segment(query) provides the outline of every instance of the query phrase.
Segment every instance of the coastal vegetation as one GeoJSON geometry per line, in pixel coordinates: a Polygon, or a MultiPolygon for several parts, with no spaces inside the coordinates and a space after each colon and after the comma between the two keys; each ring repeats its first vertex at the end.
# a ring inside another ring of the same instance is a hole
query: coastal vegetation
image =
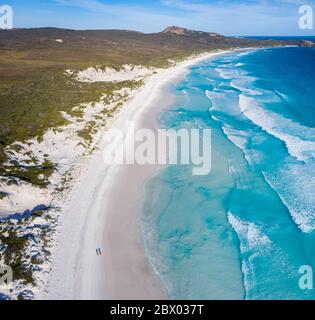
{"type": "MultiPolygon", "coordinates": [[[[53,164],[43,164],[20,168],[13,163],[14,168],[6,165],[7,160],[6,147],[17,141],[25,141],[31,138],[41,139],[45,131],[49,128],[55,128],[68,124],[67,120],[62,116],[61,111],[76,117],[79,113],[73,109],[77,106],[94,101],[99,101],[104,94],[110,96],[113,91],[131,84],[121,83],[83,83],[76,80],[74,76],[64,72],[68,69],[78,71],[91,66],[97,66],[101,68],[110,67],[119,70],[123,64],[140,65],[151,67],[166,67],[172,62],[181,60],[190,55],[208,51],[241,47],[268,46],[275,46],[285,44],[280,41],[260,41],[252,39],[229,38],[213,33],[198,32],[176,27],[170,27],[160,33],[152,34],[146,34],[130,31],[111,30],[89,31],[76,31],[51,28],[35,29],[26,29],[7,31],[0,31],[0,108],[1,112],[0,123],[0,177],[15,177],[23,179],[40,186],[45,186],[46,182],[36,177],[44,175],[49,176],[53,170],[53,164]]],[[[89,123],[87,127],[80,132],[81,137],[90,141],[93,123],[89,123]]]]}
{"type": "MultiPolygon", "coordinates": [[[[280,41],[263,41],[252,39],[229,38],[213,33],[198,32],[171,26],[162,32],[154,34],[145,34],[137,32],[115,30],[79,31],[50,28],[0,31],[0,201],[5,200],[9,193],[1,189],[1,183],[17,186],[21,183],[29,184],[40,189],[48,188],[51,177],[58,168],[59,164],[54,162],[45,153],[40,160],[22,146],[32,139],[42,142],[47,129],[57,130],[72,123],[64,114],[77,119],[78,123],[83,122],[84,109],[88,104],[100,102],[106,105],[114,105],[101,111],[94,118],[87,121],[77,134],[87,146],[92,145],[94,135],[97,131],[100,123],[106,124],[106,119],[112,117],[128,98],[128,94],[121,94],[117,96],[117,92],[125,88],[133,90],[143,85],[143,80],[114,82],[83,82],[78,80],[76,76],[78,72],[90,67],[97,67],[104,70],[109,67],[119,71],[125,64],[157,68],[164,68],[191,55],[222,49],[222,50],[251,47],[267,47],[301,43],[280,41]],[[28,157],[22,161],[10,155],[21,154],[28,157]]],[[[32,208],[27,212],[20,212],[18,217],[0,219],[0,260],[14,269],[14,279],[26,285],[34,285],[33,271],[40,269],[39,265],[49,256],[48,247],[48,233],[52,231],[56,219],[48,207],[32,208]],[[32,255],[25,253],[33,243],[44,251],[32,255]]]]}

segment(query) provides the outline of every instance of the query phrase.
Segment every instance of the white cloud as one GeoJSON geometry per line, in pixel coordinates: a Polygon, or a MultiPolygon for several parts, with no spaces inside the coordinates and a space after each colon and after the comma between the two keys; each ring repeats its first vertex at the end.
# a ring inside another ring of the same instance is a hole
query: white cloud
{"type": "Polygon", "coordinates": [[[113,24],[113,28],[119,24],[120,28],[126,28],[140,31],[153,32],[161,31],[166,26],[175,24],[182,25],[187,22],[184,17],[157,12],[149,9],[143,6],[136,5],[131,3],[127,5],[117,4],[108,4],[95,0],[54,0],[57,4],[65,6],[72,6],[84,9],[92,13],[108,17],[104,23],[105,25],[108,18],[113,22],[113,18],[117,20],[117,22],[113,24]]]}
{"type": "Polygon", "coordinates": [[[163,0],[164,5],[184,11],[190,18],[194,26],[211,31],[220,32],[227,35],[287,35],[299,33],[298,26],[298,21],[299,17],[298,10],[299,6],[303,0],[251,1],[212,1],[208,3],[195,1],[175,0],[163,0]]]}
{"type": "MultiPolygon", "coordinates": [[[[123,28],[149,32],[157,32],[169,25],[177,25],[189,28],[222,33],[226,35],[292,35],[299,34],[298,23],[299,17],[298,8],[305,0],[214,0],[206,2],[201,0],[160,0],[160,6],[137,5],[131,0],[128,5],[120,4],[110,4],[96,0],[54,0],[57,4],[65,6],[73,6],[84,9],[93,14],[106,17],[102,22],[100,17],[98,22],[98,26],[109,26],[115,28],[123,28]]],[[[84,23],[89,24],[85,20],[84,23]]]]}

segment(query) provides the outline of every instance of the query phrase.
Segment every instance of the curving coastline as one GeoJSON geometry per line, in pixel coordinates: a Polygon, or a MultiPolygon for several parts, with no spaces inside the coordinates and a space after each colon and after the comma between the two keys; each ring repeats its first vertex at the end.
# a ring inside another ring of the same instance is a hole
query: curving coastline
{"type": "MultiPolygon", "coordinates": [[[[145,166],[106,166],[103,162],[103,150],[106,150],[106,145],[103,141],[93,156],[86,171],[82,175],[72,191],[70,197],[63,210],[59,227],[58,243],[53,256],[52,265],[47,289],[42,296],[47,299],[158,299],[167,298],[167,292],[152,269],[145,254],[139,224],[138,190],[140,190],[146,178],[154,172],[157,168],[145,166]],[[102,256],[98,256],[94,250],[101,247],[102,256]]],[[[163,90],[168,83],[173,82],[185,75],[188,67],[223,52],[217,53],[207,53],[180,63],[176,66],[162,71],[152,76],[131,101],[127,103],[113,121],[111,127],[127,132],[129,121],[134,121],[137,127],[146,127],[154,125],[152,110],[157,110],[167,103],[163,99],[163,90]]]]}

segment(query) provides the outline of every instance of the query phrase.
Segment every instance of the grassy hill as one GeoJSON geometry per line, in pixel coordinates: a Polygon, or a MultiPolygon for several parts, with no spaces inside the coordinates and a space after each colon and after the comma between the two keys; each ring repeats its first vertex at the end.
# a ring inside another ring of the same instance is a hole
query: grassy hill
{"type": "MultiPolygon", "coordinates": [[[[221,49],[253,47],[278,46],[291,43],[283,41],[261,41],[253,39],[230,38],[214,33],[195,31],[177,27],[169,27],[162,32],[153,34],[145,34],[133,31],[111,30],[78,31],[52,28],[30,29],[17,29],[9,31],[0,31],[0,178],[3,173],[21,178],[21,174],[3,166],[6,159],[3,149],[15,141],[24,141],[29,138],[36,137],[40,138],[47,128],[55,127],[65,124],[66,120],[61,116],[60,111],[65,111],[71,114],[73,107],[80,104],[98,100],[102,94],[116,89],[121,86],[105,83],[82,84],[63,73],[68,68],[76,70],[98,65],[118,68],[124,64],[129,64],[159,67],[164,67],[168,65],[169,59],[176,60],[182,59],[192,54],[221,49]]],[[[23,178],[28,179],[32,182],[38,181],[23,173],[23,178]]]]}

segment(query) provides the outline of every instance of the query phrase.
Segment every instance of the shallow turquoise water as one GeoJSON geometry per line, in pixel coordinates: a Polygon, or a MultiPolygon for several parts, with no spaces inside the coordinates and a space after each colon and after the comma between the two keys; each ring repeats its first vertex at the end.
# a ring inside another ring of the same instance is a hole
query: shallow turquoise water
{"type": "Polygon", "coordinates": [[[304,48],[283,48],[229,53],[192,67],[185,79],[171,88],[177,99],[175,104],[160,116],[159,123],[162,128],[212,128],[213,169],[208,176],[192,176],[190,167],[170,166],[145,185],[144,227],[146,247],[152,263],[166,285],[172,298],[177,299],[314,299],[315,294],[313,290],[304,291],[299,288],[299,267],[303,265],[315,266],[315,173],[315,114],[314,110],[315,92],[315,50],[304,48]]]}

